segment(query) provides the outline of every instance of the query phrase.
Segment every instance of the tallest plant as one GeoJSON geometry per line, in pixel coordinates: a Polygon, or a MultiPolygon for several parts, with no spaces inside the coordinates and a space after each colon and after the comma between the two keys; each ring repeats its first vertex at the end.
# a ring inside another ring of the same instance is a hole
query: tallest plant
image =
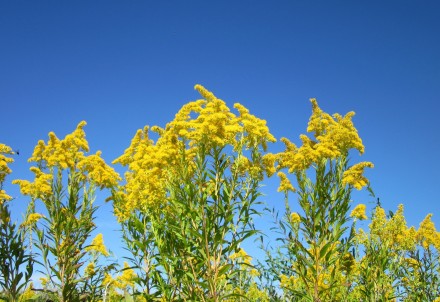
{"type": "Polygon", "coordinates": [[[238,114],[234,114],[225,103],[201,86],[196,84],[196,90],[202,95],[203,99],[188,103],[182,107],[173,120],[164,128],[154,127],[150,128],[158,138],[153,142],[148,127],[138,131],[125,153],[114,162],[129,167],[125,177],[126,182],[114,196],[115,211],[121,220],[125,238],[133,255],[132,263],[138,270],[138,282],[143,288],[143,295],[149,299],[154,297],[169,301],[219,301],[234,294],[232,282],[234,275],[230,256],[238,251],[242,242],[254,234],[252,218],[256,212],[255,205],[260,194],[259,187],[269,160],[263,156],[267,143],[275,141],[264,121],[250,114],[243,105],[234,104],[238,114]]]}

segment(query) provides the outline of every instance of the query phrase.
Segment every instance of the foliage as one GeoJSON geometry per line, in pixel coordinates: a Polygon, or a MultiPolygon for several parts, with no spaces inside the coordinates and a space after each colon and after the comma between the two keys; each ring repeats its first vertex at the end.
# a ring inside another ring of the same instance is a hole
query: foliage
{"type": "Polygon", "coordinates": [[[33,259],[24,240],[25,236],[25,229],[12,222],[8,203],[12,198],[3,190],[3,186],[6,176],[12,172],[8,164],[14,162],[12,158],[7,156],[14,153],[11,148],[3,144],[0,144],[0,288],[4,291],[0,298],[8,301],[18,301],[21,292],[27,285],[33,273],[33,259]]]}
{"type": "Polygon", "coordinates": [[[14,180],[20,187],[20,193],[30,199],[22,224],[11,222],[10,203],[12,199],[3,188],[14,152],[9,147],[0,143],[0,300],[11,301],[262,301],[440,301],[440,234],[436,229],[430,213],[417,227],[407,226],[402,205],[388,214],[379,202],[369,213],[367,204],[352,201],[353,191],[365,188],[375,197],[363,170],[374,167],[370,162],[353,163],[354,150],[364,154],[364,146],[352,120],[354,113],[329,115],[312,99],[312,112],[307,129],[308,135],[301,135],[299,147],[286,138],[280,138],[286,148],[280,153],[267,153],[268,143],[275,141],[265,121],[254,116],[241,104],[234,104],[235,111],[199,84],[195,86],[202,99],[185,104],[164,128],[156,126],[138,130],[124,153],[112,163],[127,167],[123,182],[114,169],[105,163],[100,152],[90,154],[84,130],[85,122],[81,122],[72,133],[60,140],[52,131],[47,142],[39,141],[29,161],[35,164],[30,169],[35,175],[34,180],[14,180]],[[98,206],[95,199],[97,189],[109,189],[125,246],[130,255],[120,268],[105,246],[101,232],[91,239],[96,229],[94,221],[98,206]],[[254,219],[260,213],[261,183],[275,173],[280,179],[279,191],[284,195],[285,210],[281,214],[272,209],[278,239],[275,243],[265,241],[265,234],[255,229],[254,219]],[[242,247],[259,235],[266,257],[256,265],[242,247]],[[30,280],[35,268],[42,269],[41,288],[35,288],[30,280]],[[367,228],[358,228],[359,220],[371,220],[367,228]]]}
{"type": "Polygon", "coordinates": [[[41,139],[35,148],[32,157],[28,160],[37,164],[29,169],[36,175],[33,182],[25,180],[16,180],[12,182],[19,185],[22,194],[30,197],[29,210],[24,224],[35,231],[37,237],[36,246],[41,254],[41,263],[45,268],[49,284],[57,294],[61,301],[75,301],[86,298],[90,293],[80,290],[80,284],[84,282],[84,278],[80,274],[80,270],[88,254],[86,242],[95,228],[94,217],[97,207],[94,203],[95,189],[114,186],[119,178],[118,174],[101,159],[100,152],[92,155],[84,155],[89,149],[84,130],[85,122],[81,122],[73,133],[69,134],[62,140],[58,139],[53,132],[49,133],[49,139],[46,145],[41,139]],[[42,202],[47,215],[35,212],[37,200],[42,202]]]}
{"type": "Polygon", "coordinates": [[[232,271],[228,256],[238,251],[241,243],[256,233],[251,217],[259,213],[254,209],[259,195],[259,183],[263,179],[266,163],[262,153],[268,143],[275,140],[263,121],[250,114],[246,108],[239,104],[234,106],[238,111],[238,116],[231,112],[224,102],[199,85],[195,87],[205,99],[186,104],[176,115],[175,119],[164,128],[152,127],[159,137],[155,143],[149,138],[148,127],[138,131],[130,146],[121,157],[114,162],[129,166],[124,187],[114,196],[116,211],[122,221],[125,239],[133,256],[131,261],[137,269],[142,269],[142,277],[137,282],[145,289],[144,296],[149,298],[160,297],[168,301],[181,300],[218,301],[235,294],[227,289],[236,271],[232,271]]]}

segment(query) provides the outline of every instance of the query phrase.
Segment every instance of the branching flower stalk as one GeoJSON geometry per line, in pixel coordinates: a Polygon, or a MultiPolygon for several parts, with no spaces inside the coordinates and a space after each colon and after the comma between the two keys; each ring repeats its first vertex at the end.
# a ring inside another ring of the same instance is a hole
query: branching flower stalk
{"type": "Polygon", "coordinates": [[[365,148],[352,122],[353,111],[343,117],[338,114],[331,116],[321,110],[316,100],[312,99],[312,114],[306,131],[313,133],[313,139],[305,135],[300,136],[302,144],[299,148],[285,137],[281,139],[286,147],[285,151],[275,154],[278,170],[287,169],[288,173],[295,177],[297,189],[292,185],[286,174],[278,172],[281,182],[279,190],[284,192],[286,197],[286,208],[285,219],[279,223],[286,236],[281,239],[288,254],[289,262],[281,259],[271,260],[270,267],[276,262],[287,264],[281,265],[279,278],[286,298],[317,302],[324,301],[332,301],[342,299],[345,289],[344,285],[350,277],[350,271],[345,264],[346,260],[353,245],[354,229],[349,230],[348,223],[350,219],[351,193],[354,188],[359,189],[369,184],[363,174],[364,168],[374,166],[367,161],[349,167],[348,158],[351,148],[363,153],[365,148]],[[301,213],[292,213],[287,198],[288,191],[297,194],[301,213]]]}
{"type": "Polygon", "coordinates": [[[19,185],[22,194],[30,197],[28,221],[31,220],[37,236],[36,246],[40,253],[42,259],[41,263],[45,268],[49,282],[53,288],[57,290],[60,301],[77,301],[85,298],[86,293],[80,292],[79,285],[81,281],[80,270],[84,263],[87,254],[86,247],[86,242],[95,228],[94,214],[98,207],[94,204],[95,188],[111,188],[116,185],[120,176],[104,162],[99,151],[95,154],[86,155],[89,149],[83,128],[87,123],[81,122],[74,131],[61,140],[51,131],[48,142],[39,141],[29,161],[36,163],[29,169],[36,175],[32,182],[25,180],[16,180],[12,182],[19,185]],[[34,213],[36,202],[41,202],[46,213],[34,213]]]}
{"type": "Polygon", "coordinates": [[[219,99],[200,85],[195,86],[204,99],[186,104],[176,115],[175,119],[164,128],[154,127],[150,128],[159,136],[156,142],[150,139],[148,127],[138,131],[129,148],[114,162],[128,166],[125,185],[114,195],[115,211],[122,222],[125,236],[128,242],[141,239],[146,241],[138,243],[133,256],[135,267],[140,267],[135,258],[140,257],[156,270],[143,271],[143,280],[138,283],[146,287],[145,297],[162,297],[169,301],[219,301],[231,294],[227,290],[231,272],[227,257],[235,252],[243,241],[256,233],[253,228],[252,217],[257,214],[255,207],[260,194],[259,187],[267,166],[262,154],[266,148],[267,143],[275,141],[264,122],[250,114],[246,108],[239,104],[234,105],[239,114],[232,113],[223,101],[219,99]]]}

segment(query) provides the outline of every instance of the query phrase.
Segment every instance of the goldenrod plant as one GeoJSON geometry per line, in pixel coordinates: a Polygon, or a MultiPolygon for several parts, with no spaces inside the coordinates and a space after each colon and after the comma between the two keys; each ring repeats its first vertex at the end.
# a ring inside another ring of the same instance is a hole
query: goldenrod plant
{"type": "Polygon", "coordinates": [[[119,176],[101,157],[101,152],[88,155],[89,149],[84,130],[85,122],[81,122],[74,131],[63,139],[59,139],[53,132],[49,132],[49,139],[46,144],[43,140],[39,141],[29,161],[36,164],[29,169],[34,173],[35,177],[33,181],[23,180],[16,180],[12,182],[19,185],[22,194],[30,197],[29,210],[25,224],[32,227],[36,234],[37,239],[35,243],[41,257],[41,263],[44,267],[47,275],[49,285],[55,290],[59,301],[68,302],[86,299],[88,293],[80,290],[79,285],[82,281],[81,270],[87,256],[87,240],[96,227],[93,220],[97,206],[94,202],[96,188],[111,188],[117,184],[119,176]],[[44,213],[36,212],[36,202],[41,202],[44,213]]]}
{"type": "Polygon", "coordinates": [[[12,199],[3,188],[6,178],[12,171],[8,165],[14,161],[11,156],[15,153],[9,146],[0,143],[0,288],[3,292],[0,292],[0,300],[15,302],[19,300],[21,292],[25,289],[29,282],[33,272],[33,258],[30,250],[25,241],[25,229],[16,223],[11,221],[11,215],[8,204],[12,199]]]}
{"type": "Polygon", "coordinates": [[[353,245],[354,229],[349,227],[352,189],[361,189],[369,183],[363,175],[364,168],[374,166],[369,162],[361,162],[354,165],[349,165],[349,154],[352,149],[362,154],[365,148],[351,119],[355,113],[351,112],[343,116],[338,114],[330,115],[322,110],[315,99],[311,99],[312,113],[306,130],[314,136],[300,135],[302,145],[298,147],[285,137],[281,139],[285,145],[285,151],[275,154],[280,185],[278,191],[283,192],[285,196],[285,217],[278,221],[282,236],[280,240],[284,243],[278,255],[268,257],[269,270],[276,274],[272,277],[281,284],[282,300],[309,301],[317,302],[324,301],[343,301],[349,288],[352,271],[353,256],[351,252],[353,245]],[[288,197],[290,192],[296,194],[300,211],[292,212],[288,197]],[[291,182],[292,177],[295,181],[296,187],[291,182]]]}
{"type": "Polygon", "coordinates": [[[125,153],[114,162],[129,167],[125,177],[126,182],[114,196],[115,211],[122,222],[124,233],[129,249],[133,254],[132,264],[141,271],[138,283],[143,286],[145,297],[163,299],[167,301],[218,301],[237,294],[227,290],[235,272],[231,272],[228,257],[239,249],[242,242],[256,233],[253,227],[252,217],[257,213],[255,206],[260,195],[259,187],[267,166],[263,156],[269,142],[275,141],[264,121],[254,116],[241,104],[234,105],[239,114],[234,114],[224,102],[200,85],[195,85],[196,90],[202,95],[202,99],[184,105],[176,115],[174,120],[162,128],[155,126],[150,129],[159,137],[155,142],[150,137],[148,126],[138,131],[125,153]]]}

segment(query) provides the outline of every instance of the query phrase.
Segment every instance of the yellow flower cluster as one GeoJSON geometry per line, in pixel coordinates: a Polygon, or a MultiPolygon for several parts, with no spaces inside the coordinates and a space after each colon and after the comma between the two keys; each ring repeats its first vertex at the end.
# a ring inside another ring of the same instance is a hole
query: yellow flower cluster
{"type": "Polygon", "coordinates": [[[85,269],[85,272],[86,276],[90,277],[94,275],[95,273],[95,264],[92,262],[90,262],[85,269]]]}
{"type": "Polygon", "coordinates": [[[34,173],[35,177],[33,182],[25,180],[13,180],[12,184],[17,184],[20,186],[20,190],[23,195],[31,196],[34,198],[43,198],[52,195],[52,188],[51,184],[53,179],[53,174],[47,174],[43,172],[37,167],[31,167],[30,170],[34,173]]]}
{"type": "Polygon", "coordinates": [[[10,157],[6,156],[9,154],[9,155],[14,154],[13,150],[8,146],[0,143],[0,206],[4,201],[8,201],[12,199],[12,197],[7,194],[6,194],[5,190],[1,189],[7,175],[8,175],[13,171],[9,168],[8,164],[13,162],[14,160],[10,157]]]}
{"type": "Polygon", "coordinates": [[[241,260],[245,263],[247,264],[251,264],[252,258],[252,257],[248,255],[244,249],[240,248],[240,250],[239,251],[234,253],[229,256],[230,259],[234,261],[235,260],[241,260]]]}
{"type": "Polygon", "coordinates": [[[432,218],[432,214],[428,214],[425,218],[420,224],[419,228],[417,231],[416,238],[418,243],[422,245],[424,249],[428,249],[430,246],[434,246],[437,250],[438,251],[440,251],[440,233],[436,231],[436,229],[434,223],[431,219],[432,218]]]}
{"type": "Polygon", "coordinates": [[[86,246],[86,251],[93,252],[97,252],[107,257],[108,255],[109,257],[109,253],[107,250],[106,246],[105,246],[102,233],[100,233],[96,235],[96,236],[92,241],[91,245],[87,247],[86,246]]]}
{"type": "Polygon", "coordinates": [[[366,242],[370,240],[373,242],[379,242],[386,245],[391,249],[395,251],[410,250],[414,250],[416,246],[416,230],[412,227],[408,228],[406,222],[403,211],[404,211],[402,203],[392,217],[388,219],[383,208],[377,207],[374,211],[371,224],[369,226],[371,239],[367,238],[365,232],[360,232],[358,240],[359,238],[361,242],[366,242]]]}
{"type": "Polygon", "coordinates": [[[293,212],[292,214],[291,212],[290,219],[291,223],[296,224],[297,224],[301,222],[301,218],[299,214],[295,212],[293,212]]]}
{"type": "Polygon", "coordinates": [[[278,192],[285,192],[287,193],[288,191],[295,192],[295,189],[288,178],[287,177],[284,172],[278,172],[277,174],[280,179],[280,184],[278,188],[278,192]]]}
{"type": "Polygon", "coordinates": [[[342,184],[352,186],[357,189],[360,190],[365,186],[368,184],[368,180],[363,174],[366,167],[372,168],[375,166],[370,162],[361,162],[359,163],[354,165],[344,172],[343,175],[342,184]]]}
{"type": "Polygon", "coordinates": [[[353,124],[352,119],[354,112],[350,112],[343,117],[337,113],[332,116],[322,111],[315,99],[311,99],[312,107],[312,112],[307,129],[307,132],[314,132],[314,141],[304,134],[300,136],[302,144],[299,148],[285,137],[281,139],[285,145],[286,150],[278,155],[279,168],[288,168],[290,173],[308,169],[314,163],[318,163],[323,159],[334,159],[347,154],[350,149],[357,149],[360,153],[364,153],[364,147],[356,129],[353,124]]]}
{"type": "MultiPolygon", "coordinates": [[[[190,177],[194,165],[193,161],[197,153],[201,150],[207,154],[214,149],[221,149],[229,145],[236,151],[245,148],[256,148],[260,146],[265,150],[267,142],[274,142],[275,138],[270,133],[265,121],[257,118],[249,113],[245,107],[239,104],[233,105],[240,114],[234,115],[222,100],[217,98],[210,92],[200,85],[196,85],[195,88],[205,99],[187,103],[179,110],[174,119],[163,128],[155,126],[151,127],[151,131],[156,132],[159,136],[156,142],[149,138],[149,127],[137,131],[130,145],[120,157],[113,161],[114,164],[118,163],[128,167],[129,171],[125,175],[126,182],[123,193],[115,196],[116,214],[120,220],[125,220],[135,209],[144,209],[159,208],[167,198],[166,184],[173,175],[177,175],[183,165],[189,166],[188,176],[190,177]]],[[[247,172],[254,175],[261,174],[266,168],[263,163],[259,166],[255,166],[242,156],[239,163],[231,163],[231,166],[241,173],[247,172]]]]}
{"type": "Polygon", "coordinates": [[[42,218],[45,217],[45,216],[39,213],[32,213],[30,214],[29,214],[26,220],[23,224],[25,226],[32,226],[36,223],[42,218]]]}
{"type": "Polygon", "coordinates": [[[353,209],[350,215],[350,216],[360,220],[365,220],[367,219],[366,212],[366,205],[364,204],[359,204],[353,209]]]}
{"type": "Polygon", "coordinates": [[[280,280],[280,285],[282,289],[289,290],[295,289],[297,287],[298,279],[297,277],[293,276],[287,276],[283,274],[282,274],[279,276],[280,280]]]}
{"type": "Polygon", "coordinates": [[[90,181],[101,187],[109,187],[116,186],[120,178],[113,168],[105,164],[104,160],[100,157],[101,153],[99,151],[94,155],[87,156],[84,153],[89,151],[88,143],[85,137],[84,127],[87,122],[82,121],[72,133],[67,135],[61,140],[52,132],[49,133],[49,139],[47,144],[41,139],[35,148],[32,156],[28,161],[37,163],[37,167],[31,167],[30,170],[36,175],[33,183],[26,180],[14,180],[13,183],[20,185],[21,193],[35,198],[43,198],[52,195],[52,183],[56,168],[59,171],[69,169],[70,172],[78,171],[82,181],[90,181]],[[43,173],[47,169],[49,173],[43,173]]]}
{"type": "Polygon", "coordinates": [[[133,269],[130,268],[127,262],[124,262],[124,267],[121,275],[116,278],[115,281],[115,287],[119,288],[120,289],[125,289],[128,287],[133,287],[134,285],[134,281],[137,276],[133,269]]]}

